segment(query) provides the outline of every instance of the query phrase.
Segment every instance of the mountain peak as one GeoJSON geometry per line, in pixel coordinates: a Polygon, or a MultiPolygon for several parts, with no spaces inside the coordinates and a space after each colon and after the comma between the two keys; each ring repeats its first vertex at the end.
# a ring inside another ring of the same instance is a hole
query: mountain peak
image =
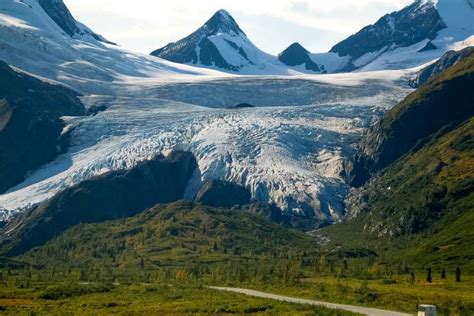
{"type": "Polygon", "coordinates": [[[288,66],[295,66],[304,65],[306,70],[310,70],[316,72],[320,72],[321,70],[319,66],[311,59],[309,51],[302,46],[302,45],[297,42],[295,42],[282,52],[278,56],[279,61],[283,63],[288,66]]]}
{"type": "Polygon", "coordinates": [[[224,17],[231,17],[230,13],[224,9],[222,9],[218,10],[215,14],[215,15],[219,14],[223,16],[224,17]]]}
{"type": "Polygon", "coordinates": [[[294,42],[284,51],[298,51],[308,53],[308,49],[307,51],[300,43],[296,42],[294,42]]]}
{"type": "Polygon", "coordinates": [[[156,56],[174,62],[201,65],[208,67],[215,67],[229,71],[236,72],[247,66],[254,66],[259,62],[268,58],[265,54],[256,48],[250,41],[234,19],[226,10],[221,9],[214,14],[203,26],[188,36],[174,43],[170,43],[166,46],[151,53],[151,55],[156,56]]]}
{"type": "Polygon", "coordinates": [[[227,33],[235,35],[241,34],[245,34],[231,15],[227,10],[221,9],[214,14],[205,24],[203,27],[209,29],[210,32],[214,34],[221,33],[227,33]]]}

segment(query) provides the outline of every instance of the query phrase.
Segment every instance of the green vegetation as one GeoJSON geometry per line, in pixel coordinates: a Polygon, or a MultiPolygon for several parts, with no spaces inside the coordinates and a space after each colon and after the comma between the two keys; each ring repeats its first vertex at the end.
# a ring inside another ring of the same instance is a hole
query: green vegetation
{"type": "Polygon", "coordinates": [[[56,239],[17,258],[0,261],[2,266],[0,278],[0,304],[8,313],[16,314],[20,311],[54,313],[63,310],[78,314],[115,313],[140,314],[144,312],[166,314],[230,314],[347,315],[340,312],[245,297],[237,294],[211,291],[205,285],[244,287],[276,293],[340,303],[346,303],[412,312],[418,303],[436,303],[446,315],[467,315],[474,311],[474,285],[472,276],[463,269],[462,282],[455,283],[455,270],[446,267],[447,279],[441,279],[440,270],[433,268],[433,284],[426,283],[426,270],[410,263],[396,264],[397,254],[384,251],[380,246],[389,245],[375,238],[368,240],[367,248],[360,247],[359,241],[371,236],[365,232],[345,243],[346,247],[337,244],[337,238],[326,245],[321,234],[329,235],[337,226],[320,232],[313,236],[295,231],[273,223],[264,218],[250,213],[211,208],[186,202],[179,202],[153,208],[131,218],[96,224],[83,224],[70,229],[56,239]],[[415,274],[415,281],[410,277],[413,270],[415,274]]]}
{"type": "MultiPolygon", "coordinates": [[[[132,285],[113,285],[109,292],[98,291],[85,294],[78,293],[74,296],[53,300],[38,298],[38,289],[21,289],[13,290],[5,288],[0,288],[0,313],[7,315],[106,315],[114,314],[135,315],[229,315],[233,314],[258,315],[316,315],[343,316],[356,315],[348,312],[336,311],[323,308],[317,308],[310,306],[298,305],[250,297],[233,293],[219,292],[195,285],[171,284],[136,284],[132,285]]],[[[98,287],[94,284],[82,284],[81,288],[85,289],[98,287]]],[[[77,284],[69,286],[77,288],[77,284]]]]}
{"type": "Polygon", "coordinates": [[[263,217],[241,211],[234,211],[198,205],[188,202],[178,202],[173,204],[158,206],[131,218],[94,224],[83,224],[70,229],[54,240],[19,257],[23,261],[36,266],[87,270],[83,274],[88,277],[95,278],[95,274],[105,275],[113,270],[114,278],[123,275],[133,280],[130,270],[139,268],[142,274],[135,277],[138,281],[147,273],[169,273],[168,269],[186,266],[193,262],[196,270],[193,274],[204,272],[198,270],[209,264],[230,264],[231,260],[243,261],[255,258],[276,258],[309,251],[313,253],[317,251],[313,238],[306,235],[271,222],[263,217]]]}
{"type": "MultiPolygon", "coordinates": [[[[13,258],[0,258],[0,311],[13,315],[22,314],[173,314],[345,315],[349,313],[308,306],[294,305],[211,290],[205,286],[225,286],[249,288],[274,293],[338,303],[376,307],[413,313],[418,304],[436,304],[441,315],[474,315],[474,162],[474,118],[463,119],[467,112],[465,99],[445,125],[447,111],[444,102],[470,84],[474,66],[474,55],[434,79],[390,112],[382,124],[394,125],[393,133],[386,136],[386,156],[382,162],[388,165],[362,189],[365,211],[357,219],[307,234],[276,224],[261,216],[240,210],[220,209],[184,202],[156,206],[133,217],[92,224],[81,224],[73,227],[41,246],[13,258]],[[434,107],[436,113],[419,126],[410,129],[427,109],[434,107]],[[413,142],[400,149],[398,156],[390,150],[402,138],[413,142]]],[[[52,219],[44,216],[45,229],[52,219]]],[[[378,141],[380,134],[375,134],[373,140],[378,141]]]]}
{"type": "MultiPolygon", "coordinates": [[[[287,295],[334,302],[342,302],[354,305],[374,306],[411,313],[415,312],[418,304],[436,304],[440,315],[456,315],[469,316],[474,314],[474,278],[470,277],[459,284],[455,283],[454,270],[447,280],[442,280],[434,274],[433,283],[425,283],[426,271],[419,270],[419,278],[413,284],[409,275],[400,275],[396,273],[381,273],[365,280],[348,277],[320,276],[303,279],[298,285],[275,288],[271,286],[265,286],[260,289],[287,295]]],[[[383,266],[376,265],[380,269],[384,270],[383,266]]]]}
{"type": "Polygon", "coordinates": [[[372,249],[384,255],[394,264],[409,262],[415,267],[425,269],[430,268],[455,270],[458,266],[470,274],[474,274],[474,232],[472,228],[474,224],[474,195],[472,191],[474,183],[474,120],[471,119],[458,128],[438,139],[433,140],[419,150],[404,157],[385,170],[382,174],[366,187],[367,213],[354,221],[326,229],[322,232],[332,238],[332,246],[342,246],[346,249],[362,247],[372,249]]]}
{"type": "MultiPolygon", "coordinates": [[[[440,75],[436,76],[427,83],[419,88],[387,113],[384,117],[382,121],[384,128],[389,129],[400,120],[401,117],[405,114],[413,107],[420,106],[420,103],[433,101],[430,95],[434,92],[442,91],[448,85],[451,83],[458,83],[459,79],[465,77],[472,78],[472,73],[474,73],[474,55],[471,55],[460,62],[444,71],[440,75]]],[[[465,92],[465,97],[472,92],[466,89],[465,92]]],[[[458,98],[460,96],[452,95],[452,101],[457,101],[453,98],[458,98]]],[[[462,85],[456,88],[464,88],[462,85]]]]}

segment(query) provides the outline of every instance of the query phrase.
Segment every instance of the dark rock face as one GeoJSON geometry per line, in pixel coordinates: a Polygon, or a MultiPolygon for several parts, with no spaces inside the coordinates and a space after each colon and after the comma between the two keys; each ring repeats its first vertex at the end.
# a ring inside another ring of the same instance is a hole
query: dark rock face
{"type": "Polygon", "coordinates": [[[217,180],[211,180],[204,183],[199,191],[196,196],[195,201],[202,204],[217,207],[230,208],[234,206],[241,205],[245,205],[250,203],[251,199],[251,195],[249,191],[243,187],[229,182],[217,180]]]}
{"type": "Polygon", "coordinates": [[[72,37],[73,36],[80,32],[79,28],[77,27],[77,23],[65,5],[61,0],[38,0],[39,4],[43,9],[60,28],[67,34],[72,37]]]}
{"type": "Polygon", "coordinates": [[[74,18],[67,7],[62,0],[38,0],[38,2],[43,9],[56,24],[67,34],[72,37],[79,35],[85,35],[86,33],[91,36],[95,39],[99,41],[105,42],[111,44],[115,44],[108,41],[99,35],[86,29],[78,27],[78,22],[74,18]]]}
{"type": "Polygon", "coordinates": [[[4,192],[13,186],[23,181],[27,172],[34,170],[42,165],[51,161],[67,148],[68,142],[61,138],[61,134],[65,125],[61,118],[63,116],[79,116],[85,114],[85,109],[78,98],[79,94],[66,88],[46,83],[30,76],[13,71],[7,64],[0,62],[0,101],[0,123],[0,193],[4,192]]]}
{"type": "Polygon", "coordinates": [[[243,205],[241,209],[244,211],[259,215],[264,217],[272,221],[277,223],[282,224],[289,226],[291,225],[291,218],[289,215],[285,215],[280,208],[279,208],[274,204],[265,203],[261,202],[254,202],[254,203],[243,205]]]}
{"type": "Polygon", "coordinates": [[[354,60],[368,53],[378,51],[391,46],[402,47],[413,45],[425,39],[434,39],[437,35],[439,31],[447,27],[433,4],[425,2],[422,0],[417,0],[416,2],[400,11],[389,14],[383,17],[374,24],[364,28],[356,34],[341,42],[332,48],[331,52],[337,53],[341,56],[351,56],[354,60]]]}
{"type": "Polygon", "coordinates": [[[418,51],[418,52],[422,52],[434,50],[438,49],[438,47],[436,47],[431,41],[427,43],[423,48],[418,51]]]}
{"type": "Polygon", "coordinates": [[[405,100],[394,108],[378,123],[372,127],[364,138],[360,146],[360,152],[353,165],[346,171],[348,180],[352,185],[357,187],[363,185],[372,174],[386,167],[409,152],[420,148],[434,138],[438,138],[451,130],[474,115],[474,63],[474,54],[459,63],[459,67],[454,66],[454,71],[449,69],[408,96],[405,100]]]}
{"type": "MultiPolygon", "coordinates": [[[[187,37],[175,43],[171,43],[164,47],[152,52],[151,55],[159,57],[173,62],[182,63],[193,63],[195,64],[199,62],[207,66],[213,66],[232,71],[238,71],[239,67],[229,64],[222,56],[217,48],[208,38],[219,33],[225,33],[246,36],[236,22],[228,12],[220,10],[199,29],[187,37]],[[197,55],[197,48],[200,52],[200,56],[197,55]]],[[[228,41],[228,44],[236,50],[239,54],[250,62],[246,54],[240,46],[239,48],[235,42],[228,41]]]]}
{"type": "Polygon", "coordinates": [[[417,73],[416,78],[409,83],[414,87],[418,87],[424,84],[437,75],[441,73],[447,69],[455,65],[466,58],[474,54],[474,47],[468,47],[464,49],[459,51],[449,51],[444,55],[436,62],[417,73]]]}
{"type": "Polygon", "coordinates": [[[92,223],[132,216],[159,203],[168,203],[182,199],[189,180],[197,167],[197,163],[192,154],[184,152],[176,152],[167,157],[159,156],[152,160],[143,162],[130,170],[111,172],[81,183],[58,194],[50,200],[13,219],[3,228],[0,240],[0,245],[5,253],[12,255],[21,253],[35,247],[43,244],[57,236],[62,232],[71,227],[81,223],[92,223]],[[10,232],[7,236],[6,232],[10,232]]]}
{"type": "Polygon", "coordinates": [[[295,66],[304,65],[306,70],[310,70],[316,72],[320,72],[321,70],[319,66],[311,59],[308,51],[302,46],[298,43],[293,43],[284,51],[277,56],[279,60],[286,65],[294,67],[295,66]]]}

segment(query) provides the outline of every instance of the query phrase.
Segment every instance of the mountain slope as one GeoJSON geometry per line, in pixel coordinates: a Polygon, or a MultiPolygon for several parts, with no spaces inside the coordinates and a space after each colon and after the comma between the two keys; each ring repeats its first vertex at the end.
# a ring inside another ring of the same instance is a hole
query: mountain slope
{"type": "Polygon", "coordinates": [[[62,87],[43,82],[26,74],[15,71],[6,64],[0,61],[0,194],[4,192],[15,185],[23,181],[28,173],[51,161],[68,147],[68,134],[62,132],[66,125],[60,117],[84,115],[86,111],[79,99],[79,94],[75,92],[62,87]]]}
{"type": "Polygon", "coordinates": [[[420,149],[411,152],[395,162],[370,180],[363,188],[353,191],[348,200],[348,219],[343,225],[336,225],[321,233],[328,235],[335,244],[342,244],[352,247],[370,247],[384,254],[385,260],[418,268],[448,269],[453,271],[460,266],[465,273],[474,273],[472,262],[474,258],[474,236],[471,229],[474,224],[474,135],[474,118],[471,118],[450,132],[440,137],[434,137],[420,149]]]}
{"type": "Polygon", "coordinates": [[[84,94],[116,94],[119,89],[112,88],[113,84],[127,84],[131,81],[171,81],[177,78],[185,78],[219,74],[213,71],[195,68],[183,65],[174,64],[142,54],[131,52],[117,46],[111,45],[105,40],[74,19],[61,0],[43,0],[44,9],[37,0],[1,0],[0,5],[0,60],[29,73],[49,79],[70,87],[84,94]]]}
{"type": "Polygon", "coordinates": [[[423,69],[417,73],[415,78],[410,82],[411,86],[418,87],[428,82],[432,78],[466,58],[474,54],[474,47],[468,47],[458,51],[450,51],[445,54],[438,60],[434,63],[423,69]]]}
{"type": "Polygon", "coordinates": [[[309,250],[314,244],[312,237],[271,222],[262,217],[239,210],[232,211],[197,205],[189,202],[177,202],[169,205],[158,205],[135,216],[130,218],[95,224],[84,224],[73,227],[45,245],[29,252],[21,257],[26,261],[41,265],[69,267],[91,268],[98,264],[104,267],[113,267],[118,274],[123,272],[127,273],[140,266],[140,257],[147,270],[151,270],[166,266],[178,268],[193,262],[200,262],[204,265],[228,261],[251,253],[255,256],[291,251],[295,253],[309,250]],[[121,264],[117,266],[114,258],[120,258],[121,264]],[[97,252],[101,247],[106,247],[106,251],[97,252]]]}
{"type": "Polygon", "coordinates": [[[385,15],[374,24],[368,26],[334,46],[328,54],[314,54],[313,60],[329,69],[335,64],[340,64],[335,71],[370,71],[386,69],[402,69],[416,67],[422,65],[438,58],[448,51],[454,49],[458,50],[472,44],[472,39],[466,43],[461,43],[474,34],[474,9],[469,0],[417,0],[410,5],[401,10],[385,15]]]}
{"type": "Polygon", "coordinates": [[[347,221],[343,224],[332,227],[321,233],[328,235],[335,244],[345,243],[354,247],[369,246],[383,253],[385,259],[418,268],[455,269],[460,266],[465,271],[473,272],[472,261],[474,257],[474,236],[471,228],[474,223],[474,95],[472,91],[474,76],[474,56],[471,55],[435,77],[386,114],[382,121],[370,130],[361,145],[362,156],[376,157],[370,180],[361,188],[353,189],[346,201],[347,221]]]}
{"type": "Polygon", "coordinates": [[[425,39],[433,40],[437,35],[439,31],[447,27],[435,7],[430,3],[426,1],[414,1],[416,2],[402,10],[384,16],[373,25],[368,26],[364,28],[356,34],[341,42],[334,46],[329,52],[337,53],[341,56],[346,56],[350,55],[353,59],[357,59],[368,53],[376,52],[393,45],[396,47],[403,46],[407,47],[417,43],[425,39]]]}
{"type": "Polygon", "coordinates": [[[197,167],[197,163],[191,153],[182,152],[171,153],[168,157],[159,156],[139,164],[130,170],[125,170],[110,172],[79,184],[61,192],[49,200],[37,206],[15,218],[10,219],[1,230],[0,245],[3,253],[18,254],[37,246],[41,245],[55,237],[65,230],[80,223],[91,223],[132,216],[158,203],[170,203],[183,198],[186,187],[197,167]]]}
{"type": "Polygon", "coordinates": [[[151,55],[165,59],[174,62],[204,67],[215,68],[221,70],[245,74],[289,74],[289,69],[285,65],[279,62],[277,58],[266,53],[257,48],[248,38],[230,14],[224,10],[218,10],[203,26],[187,37],[152,52],[151,55]]]}
{"type": "Polygon", "coordinates": [[[435,136],[419,149],[411,152],[390,166],[381,174],[372,179],[365,188],[367,208],[366,212],[371,213],[366,218],[366,229],[375,233],[388,236],[420,233],[427,230],[438,231],[444,229],[445,225],[474,209],[474,117],[443,136],[435,136]]]}
{"type": "Polygon", "coordinates": [[[407,153],[416,145],[421,146],[424,140],[434,136],[440,136],[474,115],[474,92],[471,88],[474,84],[474,55],[471,55],[420,88],[391,110],[380,122],[373,126],[363,140],[361,147],[361,154],[357,158],[350,180],[353,185],[359,186],[372,174],[386,167],[407,153]]]}
{"type": "Polygon", "coordinates": [[[79,38],[87,39],[89,37],[102,42],[110,44],[115,44],[109,41],[108,41],[101,36],[95,33],[88,28],[82,24],[76,21],[62,0],[38,0],[38,2],[42,8],[55,23],[67,34],[72,37],[79,38]]]}

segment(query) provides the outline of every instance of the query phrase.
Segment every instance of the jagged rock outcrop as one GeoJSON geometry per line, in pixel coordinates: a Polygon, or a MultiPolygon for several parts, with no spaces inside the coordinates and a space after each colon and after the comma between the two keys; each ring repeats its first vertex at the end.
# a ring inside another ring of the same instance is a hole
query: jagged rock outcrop
{"type": "Polygon", "coordinates": [[[168,157],[158,156],[151,160],[142,162],[130,170],[114,171],[83,182],[58,194],[50,200],[10,220],[3,228],[0,235],[0,248],[2,252],[12,255],[21,253],[33,247],[41,245],[55,237],[67,229],[81,223],[93,223],[132,216],[159,203],[168,203],[182,199],[188,183],[197,167],[197,163],[192,153],[182,152],[173,152],[168,157]]]}
{"type": "Polygon", "coordinates": [[[26,174],[53,160],[56,156],[64,151],[68,145],[68,139],[62,133],[65,125],[60,117],[67,116],[77,116],[84,115],[86,111],[79,99],[79,94],[66,88],[41,81],[26,74],[14,71],[6,64],[0,61],[0,193],[4,192],[13,186],[23,181],[26,174]]]}

